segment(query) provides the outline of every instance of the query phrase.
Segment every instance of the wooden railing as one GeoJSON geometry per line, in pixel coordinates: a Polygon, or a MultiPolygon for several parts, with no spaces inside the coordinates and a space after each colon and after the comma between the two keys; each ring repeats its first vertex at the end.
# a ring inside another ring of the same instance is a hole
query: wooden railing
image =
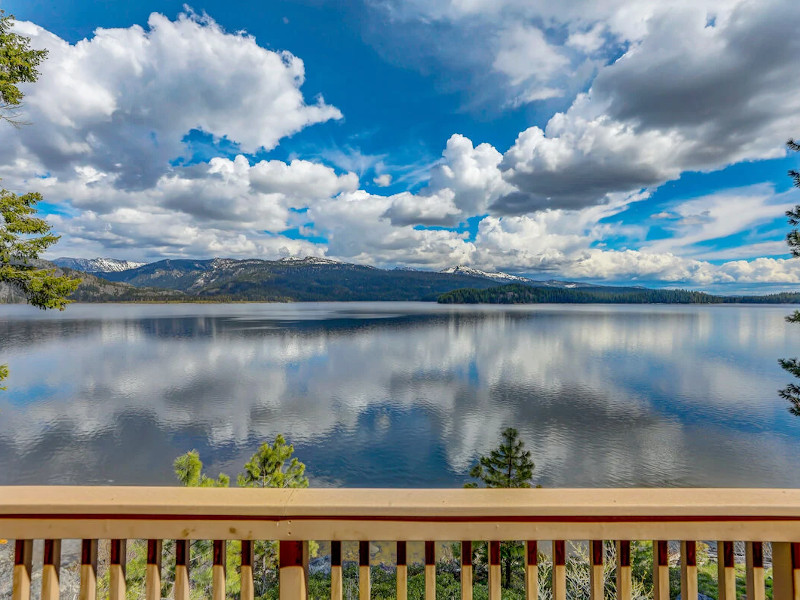
{"type": "Polygon", "coordinates": [[[15,540],[13,599],[30,599],[32,540],[44,539],[41,599],[54,600],[59,597],[59,571],[61,539],[82,539],[80,599],[93,600],[97,594],[97,539],[110,540],[109,585],[111,600],[125,599],[125,544],[130,539],[147,539],[146,599],[160,599],[162,540],[175,540],[175,600],[189,600],[188,540],[213,540],[213,599],[225,598],[226,540],[242,540],[240,571],[242,600],[253,599],[253,540],[279,540],[280,599],[307,598],[308,540],[331,541],[331,599],[342,599],[342,541],[360,541],[359,596],[363,600],[370,597],[369,539],[397,542],[397,599],[407,598],[406,542],[425,541],[425,600],[435,598],[435,541],[462,540],[461,597],[472,600],[471,540],[489,541],[489,597],[500,600],[500,541],[527,540],[525,576],[527,599],[537,599],[539,583],[537,542],[544,540],[553,542],[552,592],[554,600],[567,598],[565,540],[590,540],[591,600],[603,600],[603,539],[616,541],[616,588],[618,599],[631,598],[630,540],[653,540],[654,600],[669,600],[668,540],[681,541],[681,598],[697,598],[696,540],[718,540],[719,600],[736,600],[733,541],[746,541],[747,600],[765,599],[763,542],[772,542],[773,590],[775,600],[800,599],[800,490],[744,489],[544,489],[520,490],[228,489],[113,487],[0,487],[0,537],[15,540]]]}

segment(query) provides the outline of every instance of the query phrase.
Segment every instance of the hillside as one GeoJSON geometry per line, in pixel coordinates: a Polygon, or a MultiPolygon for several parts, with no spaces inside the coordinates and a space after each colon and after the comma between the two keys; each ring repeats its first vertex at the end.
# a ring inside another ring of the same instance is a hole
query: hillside
{"type": "MultiPolygon", "coordinates": [[[[692,291],[603,286],[553,280],[539,281],[502,273],[485,272],[461,266],[453,267],[440,272],[399,269],[389,270],[340,262],[323,258],[305,257],[270,261],[255,259],[164,260],[126,269],[132,262],[109,259],[94,259],[83,261],[87,268],[107,268],[111,271],[92,274],[63,267],[59,271],[84,279],[71,299],[81,302],[162,302],[167,301],[208,302],[249,301],[261,302],[350,301],[437,301],[441,303],[480,303],[503,304],[534,303],[680,303],[684,304],[755,303],[800,303],[800,293],[786,293],[763,296],[718,296],[692,291]]],[[[23,302],[23,298],[8,286],[0,285],[0,303],[23,302]]],[[[44,260],[40,266],[54,266],[44,260]]],[[[65,262],[84,259],[61,259],[65,262]]]]}
{"type": "Polygon", "coordinates": [[[145,263],[108,258],[102,258],[88,259],[61,257],[50,261],[56,266],[75,270],[87,273],[100,275],[111,272],[116,272],[139,267],[147,263],[145,263]]]}
{"type": "MultiPolygon", "coordinates": [[[[55,269],[57,274],[65,274],[74,278],[80,278],[81,282],[76,290],[70,297],[73,301],[80,302],[153,302],[178,301],[186,298],[184,293],[174,290],[159,289],[147,287],[138,287],[125,283],[109,281],[91,274],[64,267],[55,269]]],[[[0,283],[0,304],[13,304],[26,302],[24,296],[9,284],[0,283]]],[[[53,267],[54,265],[45,261],[37,261],[41,267],[53,267]]]]}
{"type": "Polygon", "coordinates": [[[407,270],[387,270],[309,257],[304,259],[285,259],[276,261],[220,259],[206,260],[166,260],[123,271],[103,274],[109,280],[139,286],[179,290],[196,299],[212,300],[279,301],[397,301],[435,300],[441,293],[464,287],[482,288],[496,285],[496,281],[488,278],[457,273],[443,273],[407,270]]]}
{"type": "Polygon", "coordinates": [[[471,288],[454,290],[440,295],[437,300],[440,304],[521,304],[544,303],[615,303],[636,304],[653,303],[686,304],[759,303],[800,303],[800,293],[784,293],[761,296],[716,296],[702,292],[683,290],[664,290],[629,287],[600,287],[568,288],[534,287],[517,283],[480,289],[471,288]]]}

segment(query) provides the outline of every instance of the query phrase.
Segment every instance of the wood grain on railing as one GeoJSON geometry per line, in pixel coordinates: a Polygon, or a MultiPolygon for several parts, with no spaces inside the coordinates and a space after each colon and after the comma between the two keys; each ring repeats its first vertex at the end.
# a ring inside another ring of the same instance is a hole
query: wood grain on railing
{"type": "MultiPolygon", "coordinates": [[[[175,600],[189,600],[190,596],[190,583],[189,576],[190,554],[190,543],[186,540],[177,540],[175,543],[175,572],[174,595],[175,600]]],[[[248,598],[244,595],[245,585],[243,577],[242,592],[242,600],[253,600],[252,595],[248,598]]]]}
{"type": "Polygon", "coordinates": [[[632,594],[631,550],[631,543],[627,540],[620,540],[616,542],[616,553],[617,557],[616,570],[616,587],[618,600],[631,600],[632,594]]]}
{"type": "Polygon", "coordinates": [[[109,596],[110,600],[126,600],[126,581],[127,543],[127,539],[112,539],[110,543],[109,578],[109,585],[110,591],[109,596]]]}
{"type": "Polygon", "coordinates": [[[82,539],[81,554],[80,581],[79,600],[96,600],[97,592],[97,563],[98,541],[90,539],[82,539]]]}
{"type": "Polygon", "coordinates": [[[539,591],[538,568],[538,544],[537,540],[527,540],[525,550],[526,555],[525,566],[525,576],[526,600],[538,600],[539,591]]]}
{"type": "MultiPolygon", "coordinates": [[[[631,600],[631,540],[653,539],[654,600],[669,599],[669,561],[667,540],[681,539],[681,597],[693,598],[698,592],[696,540],[718,539],[719,600],[736,600],[733,540],[746,541],[747,599],[765,600],[764,541],[772,542],[773,600],[800,600],[800,490],[615,489],[593,490],[317,490],[78,487],[49,488],[0,486],[0,537],[15,539],[12,600],[30,600],[33,539],[43,540],[42,599],[58,599],[62,539],[82,539],[80,600],[97,600],[97,540],[109,539],[109,600],[125,600],[127,539],[147,539],[145,599],[161,598],[162,544],[164,539],[175,539],[174,599],[188,600],[190,593],[189,566],[190,540],[213,540],[212,599],[223,600],[226,595],[227,540],[241,540],[241,600],[254,599],[253,565],[255,540],[279,540],[280,600],[303,600],[308,594],[308,539],[331,541],[331,600],[343,598],[342,540],[359,541],[359,598],[370,600],[370,540],[394,540],[397,544],[397,600],[407,600],[407,541],[424,540],[425,600],[436,598],[436,542],[455,540],[487,541],[488,598],[500,600],[502,587],[502,548],[510,540],[526,539],[524,572],[527,600],[537,599],[539,588],[538,541],[552,541],[552,599],[566,600],[568,552],[565,540],[589,540],[591,600],[605,598],[605,541],[616,542],[616,587],[618,600],[631,600]]],[[[472,541],[461,541],[461,598],[472,600],[472,541]]]]}
{"type": "Polygon", "coordinates": [[[681,598],[696,598],[698,595],[698,583],[696,553],[696,541],[681,541],[681,598]]]}

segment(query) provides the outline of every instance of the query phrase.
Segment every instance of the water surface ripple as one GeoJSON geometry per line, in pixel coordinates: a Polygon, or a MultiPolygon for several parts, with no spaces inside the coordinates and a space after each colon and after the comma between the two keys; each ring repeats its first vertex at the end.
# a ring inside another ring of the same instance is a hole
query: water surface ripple
{"type": "Polygon", "coordinates": [[[0,484],[171,484],[173,457],[191,448],[199,450],[210,474],[236,472],[261,441],[286,433],[317,486],[424,487],[461,486],[475,457],[495,445],[502,427],[516,426],[534,455],[536,481],[546,486],[756,486],[799,487],[800,466],[793,458],[800,442],[800,418],[791,416],[775,391],[789,381],[776,359],[800,354],[800,330],[784,322],[789,306],[443,306],[419,303],[310,303],[306,304],[169,305],[72,305],[63,313],[38,311],[25,306],[0,306],[0,360],[12,368],[8,391],[0,394],[0,484]]]}

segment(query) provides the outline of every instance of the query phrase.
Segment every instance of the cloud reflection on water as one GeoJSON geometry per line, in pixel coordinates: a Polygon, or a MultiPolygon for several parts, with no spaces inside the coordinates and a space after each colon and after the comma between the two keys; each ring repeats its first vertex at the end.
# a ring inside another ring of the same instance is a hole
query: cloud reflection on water
{"type": "Polygon", "coordinates": [[[291,438],[317,485],[394,486],[458,486],[478,453],[493,447],[503,426],[516,425],[533,451],[538,481],[548,486],[682,485],[798,486],[800,471],[790,458],[800,433],[800,421],[790,416],[775,392],[785,381],[775,359],[793,354],[782,307],[573,306],[449,308],[432,305],[366,304],[335,305],[255,305],[180,307],[74,306],[61,315],[43,315],[5,306],[0,313],[0,359],[9,361],[12,371],[10,391],[0,396],[0,483],[172,483],[171,460],[186,449],[198,448],[212,471],[235,473],[259,442],[281,432],[291,438]]]}

